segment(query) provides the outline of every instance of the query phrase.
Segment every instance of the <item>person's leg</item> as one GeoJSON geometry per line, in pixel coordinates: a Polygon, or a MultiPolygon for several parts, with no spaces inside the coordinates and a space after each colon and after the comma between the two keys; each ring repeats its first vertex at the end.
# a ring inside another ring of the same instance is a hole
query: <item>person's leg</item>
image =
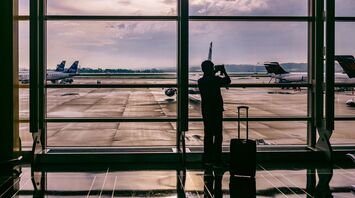
{"type": "Polygon", "coordinates": [[[223,131],[222,111],[220,114],[216,114],[214,124],[214,144],[215,162],[217,163],[221,163],[222,157],[222,151],[223,135],[223,131]]]}
{"type": "Polygon", "coordinates": [[[211,120],[207,119],[204,119],[204,145],[203,162],[206,163],[212,163],[213,161],[213,127],[211,120]]]}

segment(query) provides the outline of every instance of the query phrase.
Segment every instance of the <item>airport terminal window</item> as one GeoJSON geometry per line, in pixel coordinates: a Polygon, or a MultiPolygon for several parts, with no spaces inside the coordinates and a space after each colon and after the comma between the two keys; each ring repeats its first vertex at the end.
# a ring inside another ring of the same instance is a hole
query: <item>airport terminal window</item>
{"type": "Polygon", "coordinates": [[[304,16],[308,15],[307,9],[308,5],[307,0],[260,0],[238,1],[232,1],[210,0],[203,0],[205,1],[197,0],[189,0],[190,7],[189,8],[190,15],[195,16],[304,16]]]}
{"type": "MultiPolygon", "coordinates": [[[[46,94],[47,142],[49,147],[157,147],[161,146],[172,147],[176,146],[177,116],[178,107],[177,93],[178,62],[182,59],[177,48],[180,41],[178,29],[179,20],[177,7],[180,1],[155,0],[148,4],[139,0],[127,1],[69,0],[51,0],[47,2],[46,32],[46,57],[47,81],[49,71],[55,70],[62,60],[66,60],[65,70],[78,60],[79,75],[63,80],[49,80],[46,84],[46,94]],[[89,117],[94,122],[81,122],[89,117]]],[[[308,16],[308,0],[221,1],[215,0],[189,0],[189,66],[189,78],[189,130],[187,134],[187,145],[202,146],[203,130],[199,105],[199,94],[196,94],[196,80],[201,74],[200,63],[207,58],[209,43],[213,42],[213,62],[225,65],[232,78],[232,85],[227,89],[222,89],[225,101],[224,139],[226,147],[236,131],[236,106],[243,104],[250,105],[250,117],[262,119],[250,123],[251,137],[257,139],[260,145],[307,145],[308,96],[311,81],[302,76],[301,86],[287,88],[277,85],[277,79],[271,79],[265,68],[263,63],[269,61],[278,61],[286,71],[308,74],[308,39],[309,24],[315,19],[308,16]],[[255,16],[261,17],[256,21],[255,16]]],[[[352,24],[348,22],[336,22],[336,53],[352,53],[353,45],[351,41],[352,24]]],[[[342,100],[351,92],[336,92],[336,116],[353,116],[352,110],[341,107],[342,100]]],[[[337,133],[332,140],[335,144],[345,140],[339,137],[345,134],[337,121],[336,128],[337,133]]],[[[339,8],[338,2],[348,2],[352,0],[338,0],[337,5],[337,16],[349,16],[349,8],[339,8]]],[[[343,126],[352,125],[352,121],[346,121],[343,126]]],[[[26,116],[26,111],[22,111],[22,116],[26,116]]],[[[22,125],[21,130],[27,128],[22,125]]],[[[25,99],[22,106],[26,105],[25,99]]]]}
{"type": "Polygon", "coordinates": [[[136,16],[177,16],[177,0],[150,0],[148,4],[147,2],[140,0],[120,1],[112,0],[47,0],[47,11],[48,15],[97,15],[136,16]]]}

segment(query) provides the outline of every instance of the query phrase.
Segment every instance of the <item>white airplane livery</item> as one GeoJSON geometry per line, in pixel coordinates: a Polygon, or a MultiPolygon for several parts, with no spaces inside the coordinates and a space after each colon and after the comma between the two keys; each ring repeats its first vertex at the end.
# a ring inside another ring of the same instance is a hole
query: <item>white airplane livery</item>
{"type": "MultiPolygon", "coordinates": [[[[46,76],[46,80],[55,83],[59,82],[60,83],[72,83],[73,81],[72,77],[76,75],[78,75],[78,65],[79,61],[75,61],[71,66],[70,68],[66,70],[64,69],[65,65],[65,61],[62,61],[59,65],[58,63],[56,70],[52,71],[51,70],[47,70],[46,76]]],[[[25,72],[20,72],[19,77],[19,81],[22,83],[29,83],[29,72],[27,71],[25,72]]]]}
{"type": "MultiPolygon", "coordinates": [[[[272,79],[275,79],[275,83],[307,83],[308,81],[308,76],[307,72],[288,72],[283,69],[281,65],[277,62],[265,62],[264,65],[267,71],[271,76],[270,83],[272,79]]],[[[345,73],[335,73],[335,82],[338,83],[355,83],[355,78],[351,78],[346,71],[344,63],[338,61],[340,65],[344,70],[345,73]]]]}
{"type": "MultiPolygon", "coordinates": [[[[278,62],[268,62],[264,63],[266,69],[269,74],[271,74],[271,78],[270,81],[275,78],[275,83],[307,83],[308,81],[308,77],[306,72],[288,72],[284,70],[278,62]]],[[[342,83],[355,84],[355,59],[353,56],[349,55],[339,55],[335,56],[335,58],[336,62],[337,61],[344,71],[344,73],[335,73],[335,83],[342,83]]],[[[346,105],[353,107],[355,107],[355,100],[353,99],[349,99],[351,100],[346,101],[346,105]]]]}

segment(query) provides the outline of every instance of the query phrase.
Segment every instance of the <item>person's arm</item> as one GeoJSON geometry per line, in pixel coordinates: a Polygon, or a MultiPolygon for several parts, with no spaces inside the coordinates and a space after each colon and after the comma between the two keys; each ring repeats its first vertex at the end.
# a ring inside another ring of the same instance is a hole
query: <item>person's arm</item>
{"type": "Polygon", "coordinates": [[[224,77],[221,78],[221,83],[220,81],[221,85],[222,86],[226,86],[230,84],[231,82],[231,80],[225,69],[223,67],[223,70],[221,70],[221,73],[224,77]]]}

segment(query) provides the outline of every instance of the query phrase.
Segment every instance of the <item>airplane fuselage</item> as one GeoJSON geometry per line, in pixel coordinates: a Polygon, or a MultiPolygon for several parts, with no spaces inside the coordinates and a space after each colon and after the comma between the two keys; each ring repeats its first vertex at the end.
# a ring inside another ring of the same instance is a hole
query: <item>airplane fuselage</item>
{"type": "MultiPolygon", "coordinates": [[[[308,74],[305,72],[291,72],[289,73],[276,75],[274,74],[271,76],[276,79],[276,83],[307,83],[308,81],[308,74]]],[[[355,78],[350,78],[346,75],[348,74],[340,73],[335,73],[335,83],[355,83],[355,78]]]]}

